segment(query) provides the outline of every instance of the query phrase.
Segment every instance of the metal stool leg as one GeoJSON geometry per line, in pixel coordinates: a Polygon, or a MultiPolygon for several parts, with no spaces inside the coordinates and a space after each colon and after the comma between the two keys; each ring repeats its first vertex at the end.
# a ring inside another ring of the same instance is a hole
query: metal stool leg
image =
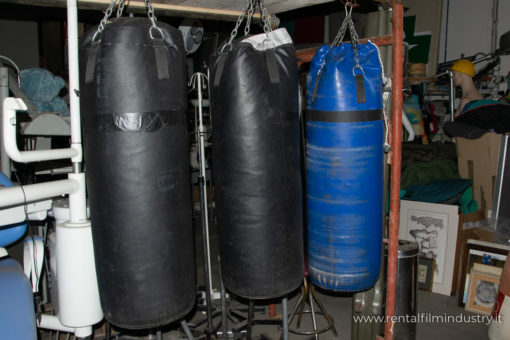
{"type": "Polygon", "coordinates": [[[331,329],[334,336],[338,338],[338,334],[336,330],[334,325],[334,321],[332,317],[326,311],[324,307],[320,301],[316,296],[314,287],[312,284],[311,290],[313,298],[317,304],[319,308],[321,313],[323,314],[327,321],[331,329]]]}
{"type": "Polygon", "coordinates": [[[289,328],[289,332],[301,335],[313,335],[315,340],[319,340],[319,334],[323,333],[329,330],[331,330],[334,336],[339,337],[334,325],[334,319],[326,311],[323,305],[317,297],[313,283],[306,277],[305,277],[302,289],[302,293],[293,309],[288,321],[289,328]],[[313,325],[313,330],[299,330],[303,313],[310,313],[313,325]],[[316,315],[318,314],[324,317],[328,325],[326,327],[319,329],[316,315]],[[298,318],[295,329],[291,328],[290,327],[298,309],[299,307],[298,318]],[[305,306],[308,303],[310,310],[305,310],[305,306]],[[317,303],[318,308],[317,311],[314,303],[317,303]]]}
{"type": "Polygon", "coordinates": [[[296,324],[296,328],[300,328],[301,323],[304,310],[308,297],[308,291],[309,291],[307,279],[305,277],[303,285],[303,299],[302,299],[298,314],[298,319],[296,324]]]}
{"type": "Polygon", "coordinates": [[[247,340],[251,340],[252,332],[253,321],[254,315],[254,301],[250,299],[249,304],[248,314],[247,329],[247,340]]]}
{"type": "Polygon", "coordinates": [[[308,298],[311,311],[311,313],[313,328],[314,335],[316,340],[320,339],[319,338],[317,330],[317,325],[316,321],[314,308],[313,301],[313,297],[312,293],[313,285],[312,286],[309,290],[308,298]]]}
{"type": "Polygon", "coordinates": [[[287,301],[287,297],[286,297],[282,299],[282,321],[283,331],[282,329],[283,340],[287,340],[289,339],[288,335],[288,318],[287,301]]]}
{"type": "MultiPolygon", "coordinates": [[[[194,336],[193,336],[189,327],[186,321],[185,320],[181,320],[180,324],[185,333],[189,340],[194,340],[194,336]]],[[[158,337],[161,333],[161,331],[158,331],[158,337]]]]}

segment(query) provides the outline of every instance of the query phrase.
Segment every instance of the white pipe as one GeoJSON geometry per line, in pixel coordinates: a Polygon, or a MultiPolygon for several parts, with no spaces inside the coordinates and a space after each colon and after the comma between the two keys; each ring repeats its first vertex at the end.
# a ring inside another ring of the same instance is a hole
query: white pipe
{"type": "Polygon", "coordinates": [[[19,151],[16,140],[16,110],[24,111],[28,109],[22,99],[9,97],[4,100],[3,107],[3,117],[2,121],[3,125],[3,141],[5,149],[10,158],[18,162],[23,163],[52,160],[76,157],[80,155],[79,150],[72,148],[31,151],[19,151]]]}
{"type": "MultiPolygon", "coordinates": [[[[78,147],[80,151],[82,142],[81,133],[80,113],[79,86],[79,75],[78,52],[78,30],[77,7],[77,0],[67,0],[67,16],[68,38],[68,53],[69,75],[69,86],[70,108],[71,134],[71,141],[73,146],[78,147]]],[[[78,163],[82,162],[82,153],[72,158],[72,162],[78,163]]]]}
{"type": "Polygon", "coordinates": [[[72,193],[78,189],[78,185],[76,181],[71,179],[67,179],[65,180],[61,180],[43,183],[20,186],[9,187],[0,189],[0,208],[11,206],[42,200],[61,195],[72,193]]]}
{"type": "MultiPolygon", "coordinates": [[[[0,117],[0,142],[1,146],[0,153],[0,164],[1,170],[6,176],[10,180],[11,172],[10,160],[5,150],[1,137],[3,135],[1,115],[0,117]]],[[[8,82],[8,67],[0,67],[0,114],[3,110],[3,105],[2,104],[5,98],[7,98],[9,93],[8,82]]]]}
{"type": "Polygon", "coordinates": [[[41,314],[39,319],[37,321],[37,325],[39,328],[58,331],[70,333],[74,333],[76,337],[80,338],[84,338],[92,335],[92,326],[75,328],[68,327],[64,325],[59,321],[58,317],[53,315],[41,314]]]}
{"type": "Polygon", "coordinates": [[[57,316],[44,314],[41,314],[39,319],[37,321],[37,326],[40,328],[59,331],[71,333],[74,333],[75,329],[73,328],[68,327],[61,324],[57,316]]]}
{"type": "Polygon", "coordinates": [[[76,181],[78,188],[77,190],[69,195],[70,219],[70,223],[81,222],[87,220],[86,202],[85,181],[85,175],[82,171],[81,173],[71,173],[68,175],[69,179],[76,181]]]}

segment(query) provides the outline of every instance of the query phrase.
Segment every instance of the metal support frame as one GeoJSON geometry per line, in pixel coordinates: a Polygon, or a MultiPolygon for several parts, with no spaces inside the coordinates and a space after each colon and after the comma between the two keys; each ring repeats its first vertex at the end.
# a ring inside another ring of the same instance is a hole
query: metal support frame
{"type": "MultiPolygon", "coordinates": [[[[392,104],[391,151],[390,197],[389,229],[388,236],[388,267],[387,276],[385,321],[385,340],[393,340],[393,323],[392,319],[395,315],[396,303],[396,285],[398,244],[400,201],[401,157],[402,143],[401,145],[402,127],[402,108],[403,100],[402,96],[403,84],[403,0],[392,0],[393,16],[393,21],[392,23],[393,31],[392,35],[370,38],[368,38],[378,46],[383,46],[392,44],[393,62],[392,89],[392,104]]],[[[298,67],[311,60],[317,48],[311,48],[297,51],[298,67]]]]}
{"type": "Polygon", "coordinates": [[[393,49],[392,104],[392,119],[391,142],[392,146],[390,184],[390,207],[389,220],[387,277],[385,321],[385,340],[393,340],[393,320],[396,308],[397,268],[398,242],[399,228],[400,198],[401,162],[401,155],[402,145],[401,141],[402,129],[402,107],[403,101],[402,97],[403,83],[403,6],[402,1],[397,0],[393,0],[393,49]]]}

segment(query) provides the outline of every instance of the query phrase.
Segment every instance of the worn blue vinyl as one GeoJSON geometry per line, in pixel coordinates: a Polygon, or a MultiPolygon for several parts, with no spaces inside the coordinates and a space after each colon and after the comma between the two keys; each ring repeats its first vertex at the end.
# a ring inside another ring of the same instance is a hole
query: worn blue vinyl
{"type": "Polygon", "coordinates": [[[328,290],[350,292],[370,289],[375,283],[379,274],[381,259],[383,208],[383,152],[384,126],[382,118],[382,75],[377,46],[370,44],[359,45],[360,64],[363,68],[366,102],[358,104],[353,73],[354,62],[352,45],[346,44],[331,48],[327,45],[320,48],[312,61],[308,81],[307,95],[306,154],[308,247],[309,272],[313,283],[328,290]],[[325,59],[316,89],[317,75],[325,59]],[[322,114],[314,116],[314,111],[322,114]]]}
{"type": "Polygon", "coordinates": [[[1,305],[0,312],[0,339],[12,340],[16,339],[23,340],[36,340],[37,338],[33,298],[31,286],[19,263],[12,259],[8,258],[6,259],[0,259],[0,301],[1,305]]]}
{"type": "MultiPolygon", "coordinates": [[[[15,242],[23,236],[27,230],[27,226],[25,222],[13,224],[7,225],[0,225],[0,247],[5,247],[15,242]]],[[[12,187],[13,185],[9,179],[2,173],[0,171],[0,186],[8,187],[12,187]]]]}

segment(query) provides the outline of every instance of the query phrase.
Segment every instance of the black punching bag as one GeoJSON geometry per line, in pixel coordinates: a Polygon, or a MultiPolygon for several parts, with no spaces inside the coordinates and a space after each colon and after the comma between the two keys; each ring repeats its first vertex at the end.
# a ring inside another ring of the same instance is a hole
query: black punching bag
{"type": "Polygon", "coordinates": [[[94,39],[96,28],[86,33],[81,42],[80,50],[81,106],[84,134],[84,150],[96,267],[101,303],[106,319],[115,325],[130,329],[156,327],[184,317],[193,307],[195,298],[195,279],[189,171],[188,144],[186,125],[186,75],[184,47],[181,32],[159,21],[158,28],[151,28],[151,22],[146,18],[119,18],[106,25],[102,34],[94,39]]]}
{"type": "Polygon", "coordinates": [[[234,294],[251,299],[262,299],[283,296],[300,286],[304,273],[303,254],[302,190],[300,168],[300,143],[298,101],[298,73],[295,52],[290,36],[284,28],[267,33],[234,40],[231,50],[228,46],[211,58],[211,106],[213,118],[213,164],[218,225],[220,229],[220,252],[222,277],[225,285],[234,294]]]}

